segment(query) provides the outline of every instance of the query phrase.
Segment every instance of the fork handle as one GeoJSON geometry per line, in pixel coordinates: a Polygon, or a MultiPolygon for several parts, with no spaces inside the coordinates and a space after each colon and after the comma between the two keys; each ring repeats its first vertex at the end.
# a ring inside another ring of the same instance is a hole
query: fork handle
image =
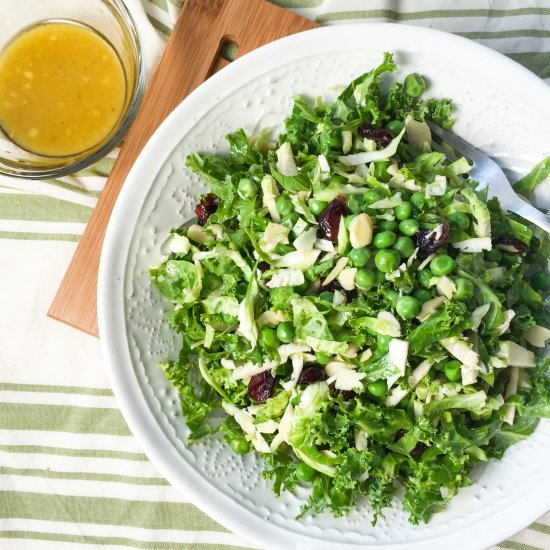
{"type": "Polygon", "coordinates": [[[518,200],[509,209],[516,214],[535,224],[550,234],[550,218],[528,203],[518,198],[518,200]]]}

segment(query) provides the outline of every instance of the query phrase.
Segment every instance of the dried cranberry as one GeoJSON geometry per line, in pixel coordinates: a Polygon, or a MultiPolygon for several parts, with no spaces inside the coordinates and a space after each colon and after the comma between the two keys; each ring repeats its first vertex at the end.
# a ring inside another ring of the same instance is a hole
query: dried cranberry
{"type": "Polygon", "coordinates": [[[324,282],[325,278],[321,277],[319,281],[320,285],[317,292],[322,292],[326,291],[330,292],[339,291],[344,293],[348,302],[352,300],[357,297],[357,290],[344,290],[341,284],[336,280],[334,280],[325,285],[324,282]]]}
{"type": "Polygon", "coordinates": [[[335,398],[341,395],[344,401],[347,401],[351,399],[355,396],[355,392],[351,390],[340,390],[335,388],[331,388],[331,396],[335,398]]]}
{"type": "Polygon", "coordinates": [[[394,437],[394,442],[396,442],[400,440],[407,432],[407,430],[401,429],[399,429],[396,433],[394,437]]]}
{"type": "Polygon", "coordinates": [[[200,202],[196,205],[195,210],[195,215],[197,216],[199,225],[204,225],[210,216],[215,213],[218,207],[219,199],[215,194],[209,193],[201,198],[200,202]]]}
{"type": "Polygon", "coordinates": [[[411,457],[416,458],[418,458],[423,452],[427,447],[423,442],[418,442],[416,445],[410,452],[411,457]]]}
{"type": "Polygon", "coordinates": [[[299,376],[298,380],[298,384],[311,384],[325,379],[325,375],[324,371],[321,367],[317,366],[311,366],[302,370],[299,376]]]}
{"type": "Polygon", "coordinates": [[[319,231],[322,238],[332,241],[334,244],[337,240],[340,224],[340,219],[344,216],[349,215],[350,211],[346,203],[347,201],[345,197],[338,195],[319,215],[319,231]]]}
{"type": "Polygon", "coordinates": [[[267,399],[274,395],[274,389],[276,380],[270,371],[266,371],[252,376],[248,385],[248,394],[251,399],[259,403],[265,403],[267,399]]]}
{"type": "Polygon", "coordinates": [[[321,277],[320,280],[320,286],[319,291],[322,292],[326,291],[331,292],[333,292],[337,290],[343,290],[343,288],[340,283],[336,280],[333,280],[329,282],[329,283],[325,285],[324,282],[326,278],[321,277]]]}
{"type": "Polygon", "coordinates": [[[271,269],[269,268],[271,267],[269,263],[265,261],[262,261],[258,263],[258,269],[263,272],[264,271],[271,269]]]}
{"type": "Polygon", "coordinates": [[[387,130],[382,128],[371,128],[364,124],[360,124],[357,129],[359,136],[375,141],[376,143],[385,147],[389,145],[389,144],[394,138],[393,134],[387,130]]]}
{"type": "Polygon", "coordinates": [[[529,250],[529,246],[517,239],[512,237],[507,236],[503,236],[493,240],[493,242],[497,248],[501,249],[508,252],[513,252],[517,253],[521,255],[526,255],[529,250]]]}
{"type": "Polygon", "coordinates": [[[418,256],[421,258],[425,258],[437,249],[447,243],[449,235],[449,224],[445,219],[433,229],[429,230],[421,230],[416,235],[416,243],[419,249],[418,256]]]}

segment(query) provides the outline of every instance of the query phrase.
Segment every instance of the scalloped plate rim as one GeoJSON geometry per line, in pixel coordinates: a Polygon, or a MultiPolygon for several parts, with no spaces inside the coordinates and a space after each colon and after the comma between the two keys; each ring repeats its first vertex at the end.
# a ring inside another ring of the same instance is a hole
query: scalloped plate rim
{"type": "MultiPolygon", "coordinates": [[[[133,377],[133,366],[125,349],[126,340],[121,344],[120,335],[127,337],[123,294],[125,261],[121,261],[120,252],[127,252],[130,243],[125,239],[128,222],[140,213],[135,204],[136,195],[141,196],[145,191],[143,181],[153,181],[173,149],[184,135],[181,119],[197,105],[214,96],[216,87],[228,80],[239,81],[238,73],[286,49],[302,45],[309,40],[327,40],[363,29],[373,34],[380,32],[394,33],[427,42],[442,40],[447,48],[456,47],[464,55],[492,61],[505,72],[515,73],[532,94],[550,100],[550,91],[543,81],[522,66],[492,50],[461,37],[440,31],[406,25],[383,23],[370,23],[324,27],[287,37],[262,47],[234,62],[212,77],[189,95],[166,119],[147,144],[130,172],[113,211],[104,242],[101,259],[98,288],[98,315],[102,352],[116,399],[132,432],[153,463],[170,482],[190,495],[195,504],[219,523],[265,547],[272,548],[357,548],[360,543],[346,541],[341,543],[325,542],[283,529],[259,518],[219,491],[190,467],[185,468],[185,462],[164,437],[149,409],[137,379],[133,377]]],[[[484,548],[511,536],[545,513],[550,505],[550,477],[529,494],[529,506],[525,507],[525,498],[520,499],[523,509],[516,503],[503,510],[494,518],[471,526],[457,536],[457,532],[408,543],[396,543],[362,546],[390,550],[427,550],[447,545],[448,550],[459,549],[468,536],[476,535],[476,548],[484,548]]]]}

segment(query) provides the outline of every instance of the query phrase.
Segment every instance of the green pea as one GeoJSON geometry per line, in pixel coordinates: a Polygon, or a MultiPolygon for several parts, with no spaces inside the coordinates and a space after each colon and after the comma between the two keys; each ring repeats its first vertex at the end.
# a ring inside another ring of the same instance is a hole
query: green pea
{"type": "Polygon", "coordinates": [[[398,299],[396,306],[396,311],[401,318],[406,319],[411,319],[415,317],[421,312],[422,306],[419,300],[411,296],[403,296],[398,299]]]}
{"type": "Polygon", "coordinates": [[[386,282],[385,273],[382,272],[377,269],[375,271],[375,283],[378,285],[382,284],[386,282]]]}
{"type": "Polygon", "coordinates": [[[394,245],[394,247],[400,254],[403,259],[409,258],[413,254],[415,247],[414,243],[410,237],[404,236],[400,236],[397,240],[394,245]]]}
{"type": "Polygon", "coordinates": [[[413,293],[414,297],[422,303],[426,302],[432,298],[431,294],[428,290],[421,288],[419,288],[413,293]]]}
{"type": "Polygon", "coordinates": [[[405,78],[404,83],[404,89],[406,94],[410,97],[417,98],[421,96],[427,86],[423,77],[417,73],[411,73],[405,78]]]}
{"type": "Polygon", "coordinates": [[[420,191],[416,191],[418,192],[413,193],[410,199],[410,202],[415,211],[421,211],[424,209],[426,201],[426,194],[420,191]]]}
{"type": "Polygon", "coordinates": [[[376,283],[375,279],[375,275],[373,270],[362,267],[357,270],[355,277],[355,282],[358,287],[363,290],[367,290],[373,287],[376,283]]]}
{"type": "Polygon", "coordinates": [[[389,350],[389,343],[392,339],[392,337],[391,336],[383,335],[377,335],[377,346],[379,350],[383,353],[387,353],[389,350]]]}
{"type": "Polygon", "coordinates": [[[378,270],[384,273],[396,270],[399,265],[401,258],[399,253],[397,250],[393,250],[381,250],[376,254],[375,259],[375,264],[378,270]]]}
{"type": "Polygon", "coordinates": [[[499,249],[495,248],[492,249],[492,250],[485,252],[485,257],[487,261],[498,262],[502,261],[502,253],[499,249]]]}
{"type": "Polygon", "coordinates": [[[369,259],[370,259],[371,255],[370,251],[366,248],[360,248],[356,249],[353,249],[347,254],[351,262],[353,267],[363,267],[367,264],[369,259]]]}
{"type": "Polygon", "coordinates": [[[319,298],[323,300],[331,303],[333,302],[334,294],[333,292],[326,291],[319,293],[319,298]]]}
{"type": "Polygon", "coordinates": [[[390,132],[395,136],[396,136],[400,133],[404,126],[404,122],[399,120],[392,120],[387,124],[386,129],[390,132]]]}
{"type": "Polygon", "coordinates": [[[317,362],[321,365],[325,365],[329,363],[330,362],[332,358],[330,355],[320,352],[316,352],[315,354],[317,362]]]}
{"type": "Polygon", "coordinates": [[[392,231],[387,230],[378,233],[374,235],[373,243],[374,247],[379,249],[383,249],[392,247],[396,242],[397,238],[396,234],[392,231]]]}
{"type": "Polygon", "coordinates": [[[378,397],[383,397],[386,393],[388,388],[386,380],[378,380],[367,384],[367,389],[373,396],[378,397]]]}
{"type": "Polygon", "coordinates": [[[364,201],[367,206],[382,199],[386,196],[384,192],[380,189],[370,189],[364,193],[363,196],[364,201]]]}
{"type": "Polygon", "coordinates": [[[276,208],[281,216],[286,216],[293,211],[293,205],[291,199],[286,195],[280,195],[276,201],[276,208]]]}
{"type": "Polygon", "coordinates": [[[231,440],[231,447],[234,452],[238,454],[244,454],[250,451],[250,446],[247,440],[243,437],[244,438],[236,438],[231,440]]]}
{"type": "Polygon", "coordinates": [[[280,343],[275,330],[268,327],[262,327],[260,334],[260,339],[262,344],[266,347],[274,348],[278,346],[280,343]]]}
{"type": "Polygon", "coordinates": [[[350,210],[353,214],[356,214],[361,213],[364,205],[364,200],[363,196],[356,194],[355,194],[350,197],[349,198],[348,202],[348,206],[350,210]]]}
{"type": "MultiPolygon", "coordinates": [[[[260,217],[262,218],[257,218],[253,219],[251,223],[252,223],[251,228],[256,232],[263,232],[267,226],[267,222],[268,223],[264,217],[260,217]]],[[[228,238],[236,237],[235,236],[235,232],[233,235],[228,238]]]]}
{"type": "Polygon", "coordinates": [[[326,207],[328,204],[327,202],[318,200],[313,198],[308,200],[308,206],[312,214],[316,216],[320,214],[326,207]]]}
{"type": "Polygon", "coordinates": [[[420,285],[425,288],[428,288],[429,283],[430,279],[434,276],[430,269],[424,268],[426,269],[424,269],[417,273],[417,279],[420,285]]]}
{"type": "Polygon", "coordinates": [[[396,219],[400,220],[404,220],[410,218],[412,214],[412,205],[408,202],[404,202],[394,207],[394,211],[396,219]]]}
{"type": "Polygon", "coordinates": [[[274,252],[279,255],[284,255],[295,250],[293,246],[289,245],[280,243],[276,245],[274,252]]]}
{"type": "Polygon", "coordinates": [[[466,301],[473,298],[475,289],[474,284],[470,281],[466,279],[459,277],[454,280],[457,290],[454,294],[454,299],[461,301],[466,301]]]}
{"type": "Polygon", "coordinates": [[[456,212],[447,216],[447,220],[451,228],[464,231],[470,226],[470,220],[467,214],[460,212],[456,212]]]}
{"type": "Polygon", "coordinates": [[[442,254],[435,257],[430,263],[430,268],[433,273],[438,277],[445,276],[451,273],[455,268],[456,264],[454,260],[449,256],[445,254],[442,254]]]}
{"type": "Polygon", "coordinates": [[[385,298],[392,308],[395,308],[398,300],[400,297],[399,292],[393,289],[389,289],[385,291],[385,298]]]}
{"type": "Polygon", "coordinates": [[[344,222],[347,229],[349,230],[350,225],[353,220],[356,216],[357,215],[349,215],[345,217],[344,222]]]}
{"type": "Polygon", "coordinates": [[[448,380],[453,382],[458,381],[461,377],[461,363],[457,360],[452,360],[445,363],[444,367],[444,371],[446,376],[448,380]]]}
{"type": "Polygon", "coordinates": [[[289,343],[293,341],[295,335],[295,331],[294,327],[291,322],[285,321],[278,325],[276,330],[276,334],[279,340],[284,343],[289,343]]]}
{"type": "Polygon", "coordinates": [[[386,230],[395,232],[398,228],[398,224],[396,221],[388,220],[382,220],[377,223],[377,230],[386,231],[386,230]]]}
{"type": "Polygon", "coordinates": [[[239,195],[243,198],[252,198],[256,196],[258,191],[257,185],[252,179],[248,178],[244,178],[239,181],[237,190],[239,195]]]}
{"type": "Polygon", "coordinates": [[[416,234],[419,230],[419,226],[418,222],[414,219],[404,219],[399,224],[399,231],[403,234],[407,236],[412,236],[416,234]]]}
{"type": "Polygon", "coordinates": [[[312,481],[316,476],[316,470],[304,462],[300,462],[296,467],[296,476],[299,482],[304,483],[308,483],[312,481]]]}
{"type": "Polygon", "coordinates": [[[530,284],[533,289],[544,292],[550,289],[550,274],[546,271],[539,271],[532,276],[530,280],[530,284]]]}
{"type": "Polygon", "coordinates": [[[374,177],[378,180],[384,182],[389,179],[388,175],[387,170],[389,166],[389,161],[379,161],[374,163],[374,177]]]}

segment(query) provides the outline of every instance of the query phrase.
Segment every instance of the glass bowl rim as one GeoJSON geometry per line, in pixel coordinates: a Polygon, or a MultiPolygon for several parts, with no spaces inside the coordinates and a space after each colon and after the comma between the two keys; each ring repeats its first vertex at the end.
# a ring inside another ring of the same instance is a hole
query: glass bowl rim
{"type": "Polygon", "coordinates": [[[118,126],[110,138],[94,151],[68,164],[44,168],[35,168],[25,165],[18,165],[14,163],[13,167],[0,163],[0,174],[11,177],[26,179],[47,179],[68,176],[86,168],[100,160],[119,143],[135,119],[143,97],[146,81],[146,66],[143,54],[143,43],[137,25],[128,8],[122,0],[101,0],[112,5],[117,12],[119,24],[126,29],[131,41],[131,55],[134,59],[136,74],[130,102],[124,115],[118,126]]]}

